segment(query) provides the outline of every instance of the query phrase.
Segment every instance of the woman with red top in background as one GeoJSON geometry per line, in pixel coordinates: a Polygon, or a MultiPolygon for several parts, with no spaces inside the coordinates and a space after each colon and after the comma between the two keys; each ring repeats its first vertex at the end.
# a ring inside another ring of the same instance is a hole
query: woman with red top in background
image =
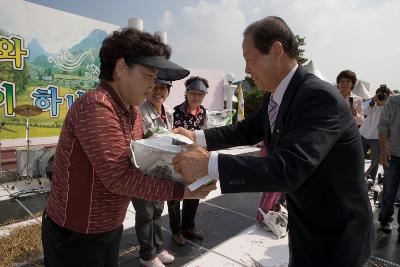
{"type": "MultiPolygon", "coordinates": [[[[189,130],[196,130],[205,129],[207,125],[206,109],[201,105],[206,95],[209,85],[206,79],[197,76],[195,77],[190,77],[185,83],[186,91],[185,100],[186,101],[174,108],[174,128],[183,127],[189,130]]],[[[197,239],[202,240],[204,237],[195,230],[195,224],[194,220],[199,203],[198,199],[183,200],[182,214],[182,218],[181,220],[180,207],[180,201],[176,200],[168,201],[168,208],[173,242],[182,247],[185,243],[184,237],[188,239],[197,239]]]]}

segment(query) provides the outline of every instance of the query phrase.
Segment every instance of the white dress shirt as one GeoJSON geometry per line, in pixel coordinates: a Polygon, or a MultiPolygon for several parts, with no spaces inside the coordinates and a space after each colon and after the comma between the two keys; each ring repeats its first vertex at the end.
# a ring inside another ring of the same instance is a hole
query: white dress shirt
{"type": "MultiPolygon", "coordinates": [[[[281,81],[272,95],[272,96],[274,100],[278,105],[278,112],[279,110],[280,105],[281,105],[284,94],[294,74],[298,67],[297,63],[296,66],[292,68],[288,74],[281,81]]],[[[217,180],[219,179],[218,160],[218,152],[214,151],[210,152],[210,156],[208,164],[208,175],[213,178],[217,180]]],[[[198,131],[195,131],[196,139],[196,143],[204,147],[207,147],[204,131],[200,130],[196,130],[198,131]]]]}
{"type": "Polygon", "coordinates": [[[364,111],[364,113],[366,117],[363,122],[363,123],[359,129],[360,135],[367,139],[378,139],[378,125],[381,115],[383,108],[383,106],[379,106],[376,104],[372,107],[368,105],[364,111]]]}

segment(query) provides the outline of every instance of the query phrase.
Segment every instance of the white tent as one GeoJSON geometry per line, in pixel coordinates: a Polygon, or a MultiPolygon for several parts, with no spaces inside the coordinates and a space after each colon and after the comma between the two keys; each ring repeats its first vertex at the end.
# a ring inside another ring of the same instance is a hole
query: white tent
{"type": "Polygon", "coordinates": [[[360,97],[364,100],[369,99],[372,97],[370,93],[366,87],[365,86],[363,81],[357,80],[356,84],[352,91],[354,94],[360,97]]]}
{"type": "Polygon", "coordinates": [[[320,71],[316,65],[311,59],[307,64],[304,65],[304,68],[309,72],[313,74],[319,78],[327,82],[331,83],[320,71]]]}
{"type": "Polygon", "coordinates": [[[357,80],[362,83],[365,88],[369,91],[370,91],[370,83],[367,82],[362,80],[357,80]]]}

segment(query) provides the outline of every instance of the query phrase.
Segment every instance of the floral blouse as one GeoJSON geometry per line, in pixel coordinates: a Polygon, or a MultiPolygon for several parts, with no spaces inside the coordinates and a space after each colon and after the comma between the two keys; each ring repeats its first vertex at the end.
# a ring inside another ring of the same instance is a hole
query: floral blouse
{"type": "Polygon", "coordinates": [[[182,127],[189,130],[197,130],[206,129],[207,127],[207,119],[206,110],[201,104],[198,108],[196,112],[196,115],[192,115],[188,110],[187,102],[185,100],[185,102],[175,107],[174,106],[174,111],[173,115],[174,119],[174,128],[182,127]]]}

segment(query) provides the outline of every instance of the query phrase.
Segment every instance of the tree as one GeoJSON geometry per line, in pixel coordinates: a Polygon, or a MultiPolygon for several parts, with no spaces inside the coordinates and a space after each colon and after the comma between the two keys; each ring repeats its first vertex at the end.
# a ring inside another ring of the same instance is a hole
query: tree
{"type": "MultiPolygon", "coordinates": [[[[7,81],[12,82],[14,81],[13,68],[12,62],[0,62],[0,82],[3,81],[7,81]]],[[[0,29],[0,35],[6,35],[6,33],[5,31],[0,29]]]]}
{"type": "Polygon", "coordinates": [[[247,75],[244,80],[249,84],[251,88],[256,88],[256,85],[254,81],[251,77],[247,75]]]}
{"type": "Polygon", "coordinates": [[[6,81],[13,82],[14,80],[14,76],[13,71],[14,71],[13,67],[12,62],[0,62],[0,81],[6,81]]]}
{"type": "MultiPolygon", "coordinates": [[[[28,64],[26,59],[22,59],[24,60],[24,66],[23,70],[15,70],[12,62],[0,62],[0,82],[2,81],[6,81],[15,83],[16,91],[18,93],[20,93],[26,91],[29,81],[30,78],[28,64]]],[[[0,29],[0,35],[6,36],[7,34],[5,31],[0,29]]]]}
{"type": "Polygon", "coordinates": [[[297,62],[301,65],[308,61],[308,59],[304,57],[304,54],[305,50],[300,47],[304,47],[306,45],[305,41],[305,37],[301,37],[298,35],[295,36],[295,37],[298,44],[299,49],[299,56],[297,58],[297,62]]]}
{"type": "Polygon", "coordinates": [[[245,110],[245,117],[247,118],[255,109],[261,105],[262,98],[264,94],[264,92],[259,91],[254,81],[250,76],[246,76],[244,80],[249,84],[250,88],[249,90],[245,90],[243,93],[244,100],[245,104],[244,106],[245,110]]]}
{"type": "Polygon", "coordinates": [[[16,93],[19,94],[20,94],[26,91],[30,80],[29,69],[29,67],[26,61],[25,60],[25,65],[23,70],[21,71],[14,71],[14,79],[16,86],[16,93]]]}
{"type": "Polygon", "coordinates": [[[15,83],[16,91],[16,93],[21,93],[26,91],[30,79],[28,63],[25,61],[24,69],[22,70],[15,70],[12,62],[0,62],[0,82],[2,81],[6,81],[15,83]]]}

